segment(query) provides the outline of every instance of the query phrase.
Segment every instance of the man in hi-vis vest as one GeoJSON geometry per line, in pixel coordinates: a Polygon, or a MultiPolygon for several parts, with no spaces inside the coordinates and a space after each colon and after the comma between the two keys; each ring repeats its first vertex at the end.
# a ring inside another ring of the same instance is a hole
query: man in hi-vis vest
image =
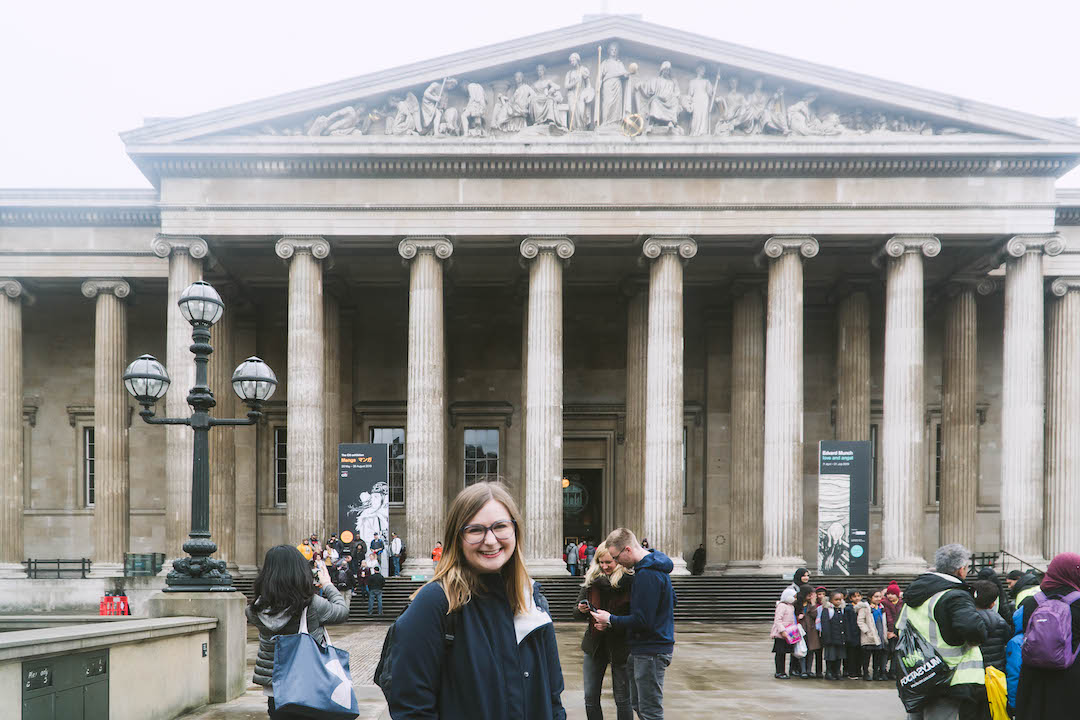
{"type": "Polygon", "coordinates": [[[987,705],[984,670],[980,646],[987,638],[987,629],[976,608],[973,589],[964,582],[971,558],[971,552],[959,544],[949,544],[938,549],[935,554],[935,571],[921,575],[910,585],[904,595],[904,608],[897,622],[898,628],[907,622],[933,645],[949,667],[955,670],[948,693],[930,702],[920,714],[909,714],[909,718],[928,720],[974,720],[985,716],[987,705]]]}

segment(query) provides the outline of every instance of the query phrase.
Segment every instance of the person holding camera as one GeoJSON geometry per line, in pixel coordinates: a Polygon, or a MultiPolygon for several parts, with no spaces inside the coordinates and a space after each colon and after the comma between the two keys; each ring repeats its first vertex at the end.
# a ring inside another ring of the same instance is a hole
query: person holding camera
{"type": "Polygon", "coordinates": [[[602,542],[596,549],[585,575],[574,611],[575,619],[589,621],[581,645],[584,654],[583,669],[586,716],[588,720],[603,720],[600,698],[606,668],[610,665],[617,720],[633,720],[630,686],[629,653],[626,631],[600,627],[590,613],[594,610],[604,610],[614,615],[630,615],[630,590],[634,578],[633,569],[622,566],[613,559],[606,542],[602,542]]]}

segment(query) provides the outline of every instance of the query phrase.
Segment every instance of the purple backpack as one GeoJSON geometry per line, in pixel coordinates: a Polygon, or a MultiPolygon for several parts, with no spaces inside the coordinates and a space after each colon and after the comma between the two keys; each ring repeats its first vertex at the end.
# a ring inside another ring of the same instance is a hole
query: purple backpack
{"type": "Polygon", "coordinates": [[[1060,599],[1050,599],[1040,590],[1034,596],[1037,606],[1029,620],[1022,647],[1022,663],[1034,667],[1052,669],[1066,669],[1072,666],[1079,652],[1073,648],[1071,604],[1080,598],[1080,591],[1074,591],[1060,599]]]}

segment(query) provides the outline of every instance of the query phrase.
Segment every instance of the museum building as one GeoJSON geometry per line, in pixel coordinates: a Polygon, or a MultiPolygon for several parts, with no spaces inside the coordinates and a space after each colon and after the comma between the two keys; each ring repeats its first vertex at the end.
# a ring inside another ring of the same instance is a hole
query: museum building
{"type": "Polygon", "coordinates": [[[179,555],[191,522],[191,429],[146,425],[120,382],[126,364],[145,352],[163,361],[173,381],[158,414],[183,416],[194,377],[190,328],[176,304],[188,284],[204,278],[224,297],[225,314],[213,328],[210,382],[221,418],[243,414],[229,383],[234,366],[256,354],[276,370],[280,384],[258,425],[211,431],[211,530],[222,560],[249,574],[269,547],[337,529],[337,444],[347,441],[389,443],[391,524],[410,548],[409,570],[425,571],[450,498],[471,482],[498,478],[510,487],[525,517],[520,536],[535,575],[562,572],[565,538],[595,538],[623,524],[680,561],[704,544],[709,571],[787,573],[818,558],[818,441],[861,440],[872,443],[870,563],[884,573],[919,572],[940,542],[960,542],[978,551],[1005,550],[1033,564],[1080,545],[1080,194],[1055,189],[1055,180],[1080,162],[1080,131],[1075,122],[1044,118],[767,53],[623,16],[602,16],[574,26],[186,118],[155,119],[122,135],[127,153],[154,186],[151,190],[1,190],[0,214],[0,573],[25,577],[24,559],[91,557],[97,574],[120,574],[125,552],[179,555]]]}

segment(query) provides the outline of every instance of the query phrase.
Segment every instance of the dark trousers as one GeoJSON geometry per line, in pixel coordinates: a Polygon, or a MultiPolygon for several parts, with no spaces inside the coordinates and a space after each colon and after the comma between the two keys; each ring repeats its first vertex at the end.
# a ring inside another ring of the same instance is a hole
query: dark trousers
{"type": "Polygon", "coordinates": [[[875,678],[884,673],[885,661],[887,650],[873,646],[863,646],[862,651],[862,674],[864,677],[868,675],[870,670],[871,660],[873,663],[873,675],[875,678]]]}
{"type": "Polygon", "coordinates": [[[789,673],[793,675],[802,675],[804,664],[806,660],[805,658],[798,658],[792,653],[790,656],[789,666],[790,668],[789,673]]]}
{"type": "MultiPolygon", "coordinates": [[[[584,699],[587,720],[604,720],[600,700],[604,675],[609,663],[606,653],[600,652],[597,657],[586,654],[583,661],[584,699]]],[[[633,720],[633,711],[631,700],[630,659],[626,663],[619,665],[614,663],[610,664],[614,697],[617,710],[616,714],[617,720],[633,720]]]]}
{"type": "Polygon", "coordinates": [[[775,669],[776,674],[783,674],[785,671],[785,659],[789,655],[781,653],[774,653],[775,669]]]}
{"type": "Polygon", "coordinates": [[[887,655],[888,657],[888,669],[887,674],[892,679],[896,679],[898,674],[894,654],[898,641],[898,636],[888,639],[887,655]]]}
{"type": "Polygon", "coordinates": [[[804,664],[805,672],[810,673],[811,671],[811,665],[813,665],[813,672],[818,675],[821,675],[823,671],[823,649],[820,648],[815,650],[809,651],[807,656],[804,660],[804,664]]]}
{"type": "Polygon", "coordinates": [[[834,677],[839,677],[841,673],[842,660],[831,660],[826,662],[826,673],[834,677]]]}
{"type": "Polygon", "coordinates": [[[862,660],[862,646],[847,645],[846,650],[848,655],[844,661],[844,674],[848,677],[857,677],[861,674],[862,660]]]}

